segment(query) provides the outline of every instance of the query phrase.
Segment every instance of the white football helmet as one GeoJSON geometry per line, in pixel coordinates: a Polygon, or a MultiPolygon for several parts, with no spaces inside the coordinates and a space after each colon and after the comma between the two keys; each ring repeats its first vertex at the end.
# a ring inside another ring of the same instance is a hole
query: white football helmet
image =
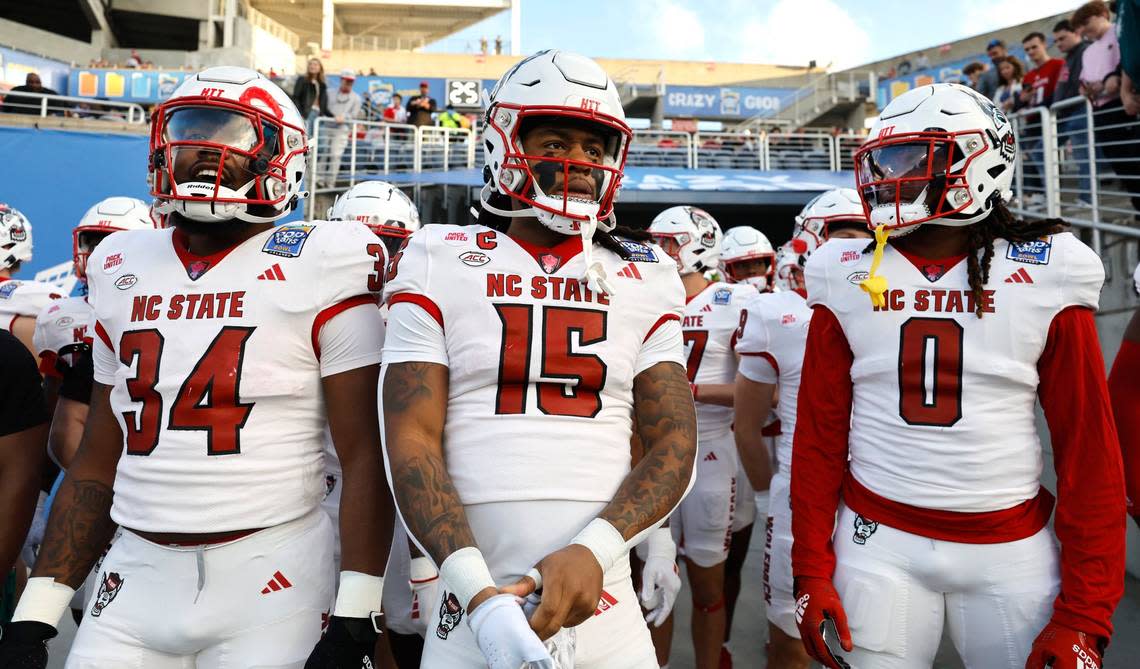
{"type": "Polygon", "coordinates": [[[153,196],[159,201],[158,212],[163,215],[175,212],[191,220],[207,222],[233,220],[262,223],[278,220],[292,211],[305,194],[301,189],[308,149],[304,120],[288,95],[270,80],[248,68],[226,66],[209,68],[184,80],[170,98],[153,110],[150,144],[149,175],[153,196]]]}
{"type": "Polygon", "coordinates": [[[1010,121],[993,102],[970,88],[955,83],[939,83],[914,89],[889,102],[870,132],[870,139],[856,152],[855,161],[858,189],[872,227],[882,225],[893,234],[902,234],[925,222],[958,226],[970,225],[988,216],[998,202],[1007,202],[1012,196],[1011,186],[1018,149],[1010,121]]]}
{"type": "Polygon", "coordinates": [[[7,269],[19,263],[31,260],[33,248],[31,224],[22,213],[9,205],[0,203],[0,269],[7,269]]]}
{"type": "Polygon", "coordinates": [[[720,267],[725,278],[732,283],[746,283],[752,285],[762,292],[768,291],[772,287],[771,279],[775,270],[775,252],[769,240],[763,233],[749,226],[737,226],[725,231],[720,253],[720,267]]]}
{"type": "Polygon", "coordinates": [[[372,180],[355,184],[337,198],[327,212],[327,219],[331,221],[354,220],[364,224],[385,243],[390,256],[398,251],[403,240],[421,227],[418,211],[414,203],[398,188],[384,181],[372,180]]]}
{"type": "Polygon", "coordinates": [[[543,50],[519,62],[503,76],[488,95],[484,90],[485,124],[483,132],[485,164],[483,175],[485,184],[479,196],[484,210],[503,217],[535,216],[545,226],[560,233],[593,236],[592,221],[605,232],[614,228],[613,205],[622,176],[632,132],[627,124],[616,85],[596,62],[579,54],[556,50],[543,50]],[[606,147],[595,163],[525,154],[521,138],[529,121],[552,117],[571,125],[581,125],[602,131],[606,147]],[[593,192],[592,197],[570,189],[576,181],[593,192]],[[506,197],[526,205],[522,209],[512,210],[506,197]]]}
{"type": "Polygon", "coordinates": [[[774,282],[777,288],[782,291],[794,291],[806,298],[806,288],[803,270],[810,255],[821,245],[814,236],[804,234],[797,236],[780,246],[776,253],[775,264],[775,277],[774,282]]]}
{"type": "Polygon", "coordinates": [[[158,229],[165,226],[161,219],[155,217],[151,206],[135,198],[114,196],[104,199],[90,207],[72,231],[74,272],[81,282],[86,282],[86,265],[89,255],[104,238],[114,232],[124,230],[158,229]]]}
{"type": "Polygon", "coordinates": [[[867,226],[867,216],[857,191],[850,188],[840,188],[823,192],[808,202],[795,219],[796,226],[793,236],[804,234],[814,236],[817,246],[828,239],[830,226],[836,223],[857,223],[867,226]]]}
{"type": "Polygon", "coordinates": [[[684,275],[696,272],[704,272],[718,268],[723,235],[720,227],[714,218],[702,209],[689,206],[675,206],[661,212],[654,219],[648,229],[654,240],[666,253],[676,261],[680,274],[684,275]]]}

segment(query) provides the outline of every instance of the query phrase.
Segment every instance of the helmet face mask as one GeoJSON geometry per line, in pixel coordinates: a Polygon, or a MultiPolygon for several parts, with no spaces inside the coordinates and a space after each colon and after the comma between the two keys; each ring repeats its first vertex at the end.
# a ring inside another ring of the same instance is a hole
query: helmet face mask
{"type": "Polygon", "coordinates": [[[30,222],[21,212],[5,204],[0,204],[0,269],[9,269],[18,263],[32,260],[32,232],[30,222]]]}
{"type": "Polygon", "coordinates": [[[150,146],[150,178],[153,195],[159,200],[158,211],[164,215],[175,211],[191,220],[209,222],[237,219],[248,222],[263,223],[274,221],[290,212],[301,195],[300,183],[305,171],[304,157],[308,150],[302,118],[286,95],[257,73],[241,68],[211,68],[187,80],[168,101],[157,107],[153,113],[150,146]]]}
{"type": "Polygon", "coordinates": [[[725,234],[720,253],[720,269],[726,280],[732,283],[745,283],[753,286],[762,292],[771,290],[775,267],[775,252],[766,236],[757,229],[747,226],[737,226],[728,230],[725,234]]]}
{"type": "Polygon", "coordinates": [[[1010,120],[989,99],[966,87],[956,84],[935,84],[916,88],[892,100],[871,130],[871,139],[855,153],[855,167],[858,192],[872,228],[882,226],[896,236],[906,233],[925,223],[958,226],[970,225],[987,217],[998,202],[1009,200],[1012,195],[1011,186],[1018,149],[1010,120]]]}
{"type": "Polygon", "coordinates": [[[648,230],[653,239],[676,263],[680,274],[684,275],[716,269],[719,265],[723,235],[719,225],[712,216],[699,208],[687,206],[676,206],[665,210],[655,217],[648,230]]]}
{"type": "Polygon", "coordinates": [[[593,221],[604,231],[614,228],[613,207],[620,184],[632,133],[626,122],[616,86],[594,61],[574,53],[548,49],[527,57],[507,72],[484,98],[486,113],[482,138],[485,152],[484,187],[480,197],[484,210],[507,218],[533,216],[543,225],[562,234],[592,233],[593,221]],[[535,133],[561,134],[576,138],[592,138],[579,144],[596,146],[596,155],[560,150],[541,150],[546,141],[531,137],[535,133]],[[515,204],[511,207],[502,207],[502,198],[515,204]]]}

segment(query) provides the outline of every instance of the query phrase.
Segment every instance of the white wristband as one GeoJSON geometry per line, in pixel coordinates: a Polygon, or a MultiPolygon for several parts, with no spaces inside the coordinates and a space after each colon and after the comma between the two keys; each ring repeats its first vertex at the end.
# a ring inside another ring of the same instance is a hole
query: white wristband
{"type": "Polygon", "coordinates": [[[471,599],[482,590],[488,587],[496,587],[484,559],[478,548],[468,546],[456,551],[449,555],[440,566],[440,574],[449,590],[455,595],[463,609],[467,610],[471,599]]]}
{"type": "Polygon", "coordinates": [[[628,547],[622,535],[606,520],[599,518],[595,518],[575,536],[571,543],[583,545],[593,553],[602,569],[603,574],[609,570],[611,566],[628,553],[628,547]]]}
{"type": "Polygon", "coordinates": [[[418,557],[410,560],[409,569],[409,580],[411,584],[423,583],[438,579],[439,573],[429,558],[425,557],[418,557]]]}
{"type": "Polygon", "coordinates": [[[373,612],[379,612],[381,608],[383,585],[383,577],[352,571],[341,571],[339,586],[333,612],[333,616],[348,618],[370,618],[373,612]]]}
{"type": "Polygon", "coordinates": [[[12,622],[27,621],[36,621],[57,627],[76,591],[62,583],[57,583],[53,577],[33,577],[28,580],[27,585],[11,618],[12,622]]]}
{"type": "Polygon", "coordinates": [[[655,530],[649,536],[644,543],[647,549],[647,556],[663,558],[670,561],[675,561],[676,557],[676,545],[674,542],[671,531],[668,527],[662,527],[655,530]]]}

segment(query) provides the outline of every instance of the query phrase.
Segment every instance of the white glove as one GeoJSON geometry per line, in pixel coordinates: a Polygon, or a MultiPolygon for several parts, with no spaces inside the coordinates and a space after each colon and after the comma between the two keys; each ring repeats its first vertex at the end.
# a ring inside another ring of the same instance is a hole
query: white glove
{"type": "Polygon", "coordinates": [[[678,574],[676,564],[676,547],[669,528],[658,528],[651,533],[644,543],[647,549],[642,576],[642,588],[639,596],[642,606],[648,610],[646,621],[658,627],[664,622],[671,612],[681,587],[681,580],[678,574]]]}
{"type": "Polygon", "coordinates": [[[436,599],[440,580],[438,571],[428,557],[417,557],[410,560],[410,579],[409,584],[412,595],[412,610],[414,614],[411,621],[412,627],[421,637],[426,635],[432,607],[436,605],[436,599]]]}
{"type": "MultiPolygon", "coordinates": [[[[546,640],[544,644],[554,661],[554,669],[572,669],[575,665],[576,639],[576,628],[561,628],[555,635],[546,640]]],[[[524,601],[522,605],[525,617],[529,620],[541,603],[541,596],[537,593],[531,593],[524,601]]]]}
{"type": "Polygon", "coordinates": [[[501,594],[485,600],[468,616],[468,624],[490,669],[519,669],[521,665],[529,669],[554,669],[554,660],[541,641],[529,626],[518,599],[511,595],[501,594]]]}

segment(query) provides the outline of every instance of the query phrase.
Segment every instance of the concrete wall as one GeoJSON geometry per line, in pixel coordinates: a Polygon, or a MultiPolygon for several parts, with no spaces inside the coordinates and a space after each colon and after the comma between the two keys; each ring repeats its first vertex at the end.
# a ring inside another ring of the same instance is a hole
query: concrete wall
{"type": "Polygon", "coordinates": [[[194,18],[205,21],[210,15],[211,0],[112,0],[110,4],[111,9],[185,18],[194,18]]]}
{"type": "MultiPolygon", "coordinates": [[[[451,77],[497,79],[521,58],[512,56],[420,53],[408,51],[359,51],[333,50],[329,58],[323,59],[326,71],[333,72],[346,68],[367,72],[373,67],[380,75],[396,77],[451,77]]],[[[675,85],[721,85],[797,76],[807,72],[806,68],[774,65],[655,60],[606,59],[599,57],[598,61],[614,80],[651,84],[656,82],[663,70],[665,82],[675,85]]],[[[298,71],[303,71],[308,54],[298,54],[298,71]]]]}
{"type": "Polygon", "coordinates": [[[102,45],[95,46],[89,43],[69,38],[23,24],[0,18],[0,44],[41,56],[67,61],[84,66],[92,59],[100,56],[102,45]]]}

